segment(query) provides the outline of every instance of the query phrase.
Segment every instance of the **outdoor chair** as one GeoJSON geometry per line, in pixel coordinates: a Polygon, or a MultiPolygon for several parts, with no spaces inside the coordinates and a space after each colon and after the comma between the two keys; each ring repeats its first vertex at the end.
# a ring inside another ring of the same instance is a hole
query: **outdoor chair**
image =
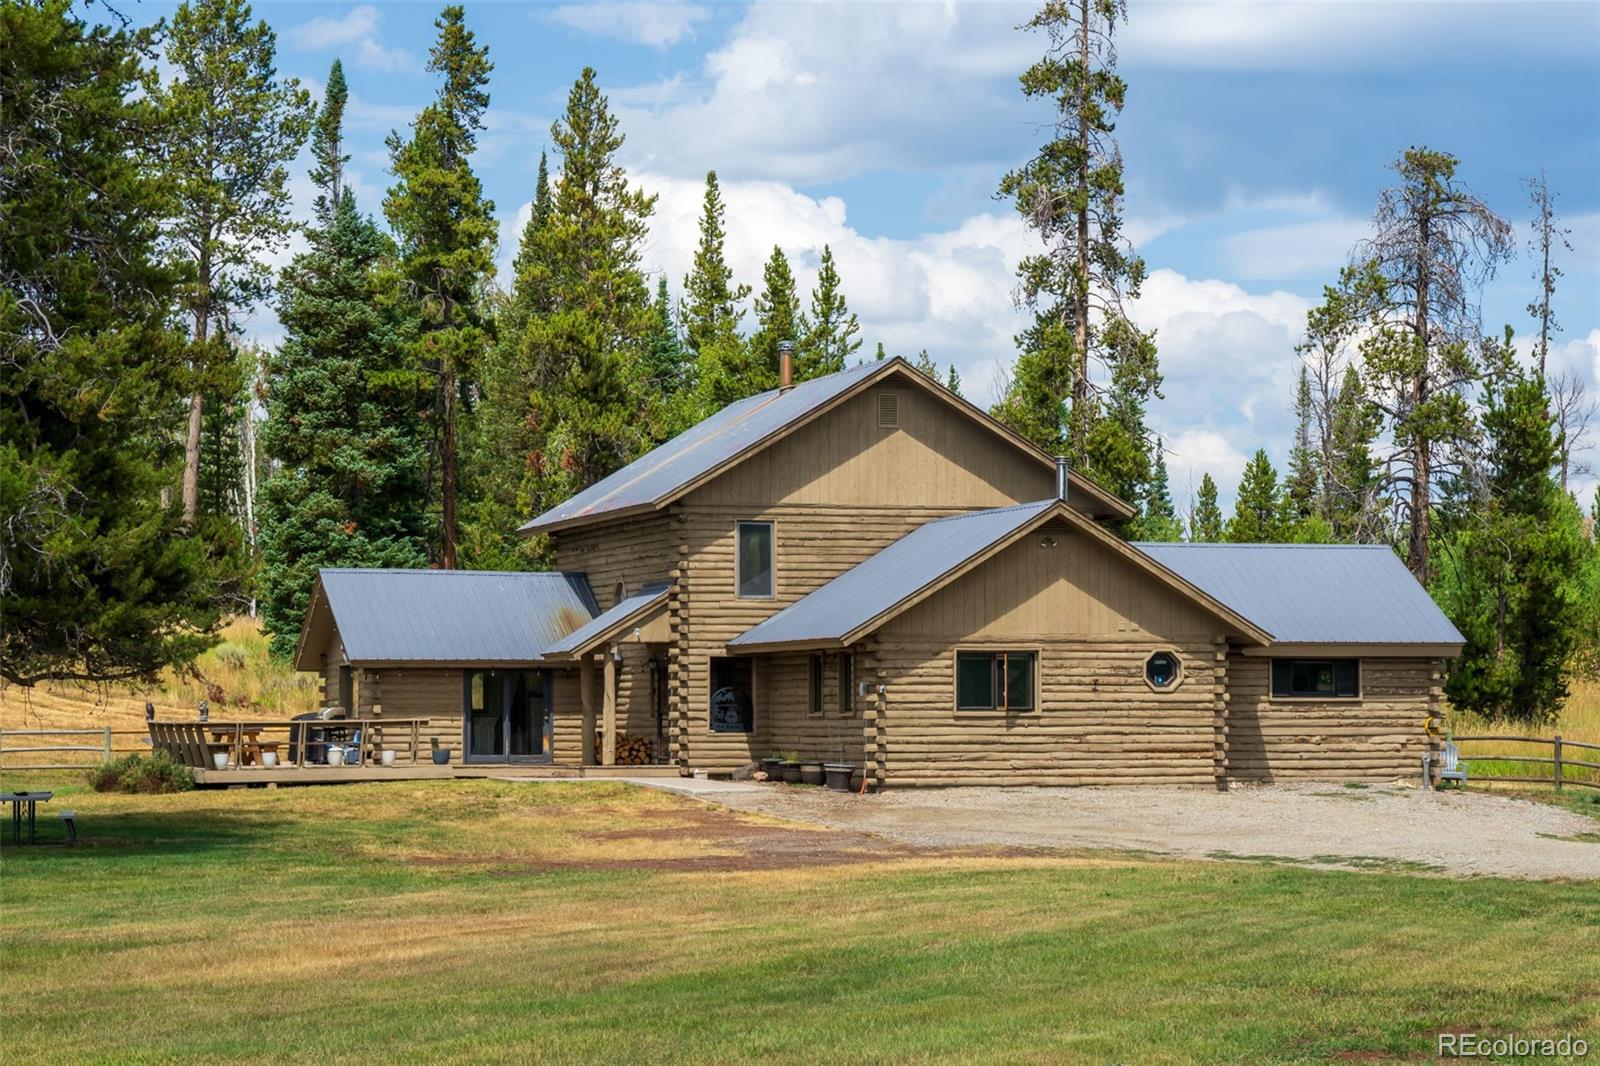
{"type": "MultiPolygon", "coordinates": [[[[1438,783],[1454,781],[1464,788],[1468,780],[1468,768],[1461,764],[1459,752],[1453,740],[1453,734],[1448,734],[1438,756],[1438,783]]],[[[1430,772],[1433,755],[1430,753],[1423,756],[1424,779],[1425,787],[1434,787],[1434,782],[1430,772]]]]}

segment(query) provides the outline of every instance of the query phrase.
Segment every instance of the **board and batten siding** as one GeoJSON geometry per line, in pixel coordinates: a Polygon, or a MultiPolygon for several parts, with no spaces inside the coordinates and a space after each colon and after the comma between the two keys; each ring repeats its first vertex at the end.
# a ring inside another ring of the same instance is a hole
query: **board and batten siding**
{"type": "Polygon", "coordinates": [[[1341,699],[1272,698],[1270,659],[1233,654],[1229,662],[1229,700],[1225,744],[1227,773],[1230,780],[1267,782],[1300,779],[1371,781],[1419,778],[1422,756],[1429,748],[1427,721],[1442,717],[1442,662],[1432,658],[1363,658],[1360,667],[1361,697],[1341,699]]]}

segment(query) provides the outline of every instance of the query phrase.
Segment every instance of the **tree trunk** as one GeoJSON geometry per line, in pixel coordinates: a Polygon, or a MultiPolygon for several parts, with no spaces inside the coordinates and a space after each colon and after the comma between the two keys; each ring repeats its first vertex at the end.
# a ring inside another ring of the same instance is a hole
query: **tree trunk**
{"type": "MultiPolygon", "coordinates": [[[[1081,85],[1077,123],[1079,147],[1082,154],[1078,179],[1079,206],[1076,219],[1077,240],[1076,253],[1076,268],[1080,291],[1075,295],[1074,316],[1075,364],[1073,376],[1071,432],[1081,433],[1084,427],[1088,389],[1089,357],[1088,349],[1089,285],[1088,151],[1089,143],[1087,116],[1089,99],[1090,25],[1090,0],[1080,0],[1079,55],[1081,66],[1081,85]]],[[[1084,442],[1076,439],[1075,443],[1081,452],[1084,442]]]]}
{"type": "Polygon", "coordinates": [[[442,371],[441,378],[443,416],[442,423],[441,464],[442,523],[442,564],[445,569],[455,569],[457,540],[456,499],[455,376],[453,369],[447,365],[442,371]]]}
{"type": "MultiPolygon", "coordinates": [[[[201,447],[203,394],[197,384],[189,399],[189,413],[185,451],[185,461],[181,488],[182,520],[185,527],[192,529],[197,520],[198,504],[198,481],[201,447]]],[[[203,350],[208,338],[208,313],[203,305],[195,314],[194,339],[199,359],[204,359],[203,350]]],[[[194,368],[198,380],[200,365],[196,361],[194,368]]],[[[208,279],[202,279],[201,285],[208,284],[208,279]]]]}
{"type": "MultiPolygon", "coordinates": [[[[1412,477],[1410,497],[1411,519],[1406,565],[1420,582],[1426,583],[1429,577],[1429,550],[1431,483],[1431,441],[1423,434],[1413,433],[1412,477]]],[[[1413,414],[1429,400],[1431,389],[1430,373],[1429,300],[1430,275],[1429,270],[1430,217],[1426,209],[1420,215],[1418,226],[1417,279],[1414,329],[1419,350],[1419,361],[1413,381],[1413,414]]]]}

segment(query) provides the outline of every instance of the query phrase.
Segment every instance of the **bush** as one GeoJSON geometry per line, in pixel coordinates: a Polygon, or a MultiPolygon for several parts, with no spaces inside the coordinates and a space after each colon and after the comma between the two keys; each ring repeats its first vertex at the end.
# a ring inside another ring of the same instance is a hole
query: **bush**
{"type": "Polygon", "coordinates": [[[194,789],[193,770],[177,761],[167,752],[159,751],[150,755],[130,754],[90,770],[87,776],[88,782],[95,791],[152,794],[180,792],[194,789]]]}

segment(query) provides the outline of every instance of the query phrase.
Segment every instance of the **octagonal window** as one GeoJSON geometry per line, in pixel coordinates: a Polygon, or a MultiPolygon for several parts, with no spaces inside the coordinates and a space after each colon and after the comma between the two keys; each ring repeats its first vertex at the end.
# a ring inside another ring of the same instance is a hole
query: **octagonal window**
{"type": "Polygon", "coordinates": [[[1170,690],[1178,684],[1181,672],[1180,664],[1177,656],[1170,652],[1160,651],[1154,653],[1147,658],[1144,670],[1145,681],[1153,688],[1159,690],[1170,690]]]}

